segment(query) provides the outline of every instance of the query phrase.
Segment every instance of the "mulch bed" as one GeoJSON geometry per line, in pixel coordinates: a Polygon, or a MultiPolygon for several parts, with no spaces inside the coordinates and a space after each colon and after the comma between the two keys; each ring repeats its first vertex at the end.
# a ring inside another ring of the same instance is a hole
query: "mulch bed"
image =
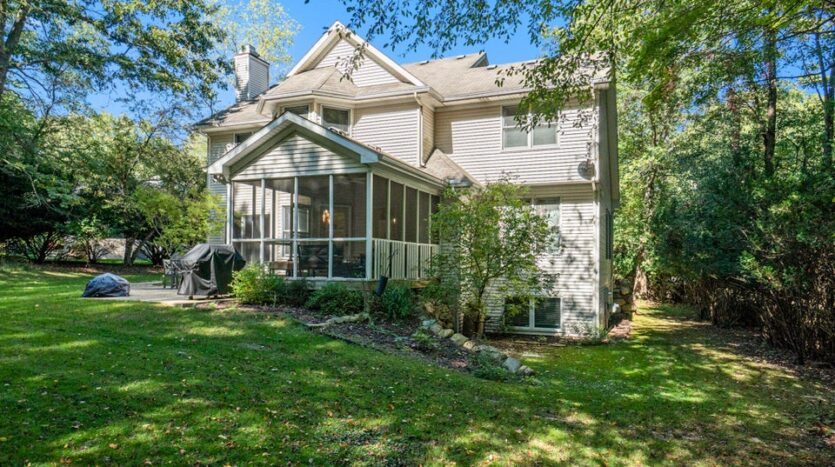
{"type": "MultiPolygon", "coordinates": [[[[412,336],[420,327],[420,319],[412,318],[395,322],[379,319],[371,321],[335,324],[324,327],[310,329],[322,334],[383,352],[416,357],[442,367],[459,370],[469,370],[472,366],[471,353],[456,345],[448,339],[434,338],[436,344],[435,348],[429,349],[422,348],[412,336]]],[[[239,308],[271,313],[278,313],[287,315],[304,324],[318,324],[326,321],[332,316],[323,316],[305,308],[256,306],[241,306],[239,308]]]]}

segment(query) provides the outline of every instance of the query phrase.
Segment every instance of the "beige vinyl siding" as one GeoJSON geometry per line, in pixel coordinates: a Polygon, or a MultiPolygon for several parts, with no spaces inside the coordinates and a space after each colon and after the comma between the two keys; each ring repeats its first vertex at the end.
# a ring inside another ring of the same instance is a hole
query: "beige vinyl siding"
{"type": "Polygon", "coordinates": [[[260,155],[246,162],[242,171],[236,172],[240,167],[233,168],[233,180],[239,180],[266,177],[274,177],[279,178],[320,174],[343,173],[365,170],[365,166],[360,163],[356,157],[339,155],[310,141],[299,135],[295,134],[281,141],[260,155]]]}
{"type": "MultiPolygon", "coordinates": [[[[351,78],[354,84],[361,87],[381,84],[396,83],[400,81],[372,59],[365,57],[360,64],[359,67],[351,72],[351,78]]],[[[351,59],[354,53],[355,48],[346,41],[340,40],[323,58],[316,66],[316,68],[335,66],[342,68],[351,63],[351,59]]]]}
{"type": "Polygon", "coordinates": [[[434,111],[427,107],[422,107],[421,109],[423,121],[422,124],[422,153],[423,161],[426,161],[434,148],[434,111]]]}
{"type": "MultiPolygon", "coordinates": [[[[231,133],[227,134],[219,134],[207,136],[207,145],[208,149],[207,162],[207,166],[219,159],[225,152],[233,147],[234,143],[234,134],[231,133]]],[[[212,176],[207,175],[207,187],[209,192],[219,198],[219,204],[225,211],[227,199],[227,188],[225,184],[215,181],[212,176]]],[[[207,239],[208,243],[223,243],[224,239],[223,228],[217,232],[210,233],[207,239]]]]}
{"type": "Polygon", "coordinates": [[[416,104],[405,104],[403,105],[360,108],[354,110],[354,124],[352,130],[352,137],[366,144],[379,147],[385,152],[413,165],[417,163],[419,150],[418,145],[418,108],[416,104]]]}
{"type": "Polygon", "coordinates": [[[450,154],[457,163],[480,181],[498,179],[503,172],[510,172],[519,177],[520,183],[539,184],[583,180],[578,173],[578,164],[586,159],[589,129],[574,127],[579,118],[577,109],[568,109],[560,123],[557,145],[539,148],[502,150],[501,105],[491,105],[484,107],[461,110],[438,110],[435,115],[435,145],[446,154],[450,154]]]}
{"type": "MultiPolygon", "coordinates": [[[[557,333],[569,335],[579,335],[594,329],[596,313],[594,296],[597,291],[596,237],[595,233],[596,219],[594,196],[590,185],[572,185],[558,188],[550,188],[547,192],[533,193],[538,197],[560,197],[560,223],[561,249],[559,253],[544,255],[540,261],[540,266],[545,272],[556,276],[553,293],[561,299],[561,326],[557,333]]],[[[496,331],[501,322],[504,300],[495,286],[488,297],[488,330],[496,331]]]]}

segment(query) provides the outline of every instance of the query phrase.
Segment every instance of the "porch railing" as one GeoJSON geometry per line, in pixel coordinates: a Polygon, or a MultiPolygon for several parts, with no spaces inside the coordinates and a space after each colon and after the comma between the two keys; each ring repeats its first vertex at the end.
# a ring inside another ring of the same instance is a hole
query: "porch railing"
{"type": "Polygon", "coordinates": [[[428,277],[428,274],[432,256],[437,252],[438,245],[379,239],[373,239],[373,278],[385,275],[391,279],[420,279],[428,277]]]}

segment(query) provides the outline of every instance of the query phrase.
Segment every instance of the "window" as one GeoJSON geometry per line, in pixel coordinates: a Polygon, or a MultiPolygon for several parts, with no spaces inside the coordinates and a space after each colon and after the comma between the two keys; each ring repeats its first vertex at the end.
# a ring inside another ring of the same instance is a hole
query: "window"
{"type": "Polygon", "coordinates": [[[551,297],[544,297],[536,299],[533,309],[534,328],[552,329],[556,329],[560,327],[560,299],[551,297]]]}
{"type": "Polygon", "coordinates": [[[548,221],[549,226],[553,235],[553,244],[548,248],[549,253],[558,253],[561,244],[560,231],[560,198],[535,198],[533,201],[534,208],[537,214],[545,217],[548,221]]]}
{"type": "Polygon", "coordinates": [[[309,105],[301,105],[299,106],[295,106],[285,107],[283,112],[289,112],[300,116],[304,118],[308,118],[309,114],[309,105]]]}
{"type": "Polygon", "coordinates": [[[327,128],[334,128],[346,133],[346,134],[350,132],[350,110],[337,109],[323,106],[322,109],[322,124],[327,128]]]}
{"type": "MultiPolygon", "coordinates": [[[[515,119],[518,110],[518,106],[504,106],[502,109],[502,136],[503,148],[507,149],[535,147],[553,145],[557,145],[557,124],[553,122],[545,122],[541,121],[530,131],[526,131],[518,126],[515,119]]],[[[530,113],[527,118],[531,119],[530,113]]]]}
{"type": "Polygon", "coordinates": [[[247,132],[245,133],[236,133],[235,136],[235,143],[236,145],[240,144],[250,137],[252,134],[252,132],[247,132]]]}
{"type": "Polygon", "coordinates": [[[554,297],[540,297],[532,300],[510,297],[505,300],[504,308],[505,316],[505,321],[508,326],[532,329],[559,329],[561,324],[561,299],[554,297]]]}

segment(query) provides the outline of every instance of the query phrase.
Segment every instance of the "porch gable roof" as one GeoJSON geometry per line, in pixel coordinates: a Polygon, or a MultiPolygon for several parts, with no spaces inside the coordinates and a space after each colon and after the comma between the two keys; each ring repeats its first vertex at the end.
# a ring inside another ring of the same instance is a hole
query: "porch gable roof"
{"type": "Polygon", "coordinates": [[[323,126],[290,112],[285,112],[279,116],[236,146],[228,151],[208,167],[208,175],[220,175],[230,180],[232,166],[259,150],[278,133],[290,133],[295,129],[308,136],[312,141],[328,143],[341,149],[348,154],[358,157],[360,163],[368,165],[380,164],[421,179],[433,185],[440,187],[444,185],[445,181],[424,170],[417,168],[381,151],[336,132],[328,129],[323,126]]]}

